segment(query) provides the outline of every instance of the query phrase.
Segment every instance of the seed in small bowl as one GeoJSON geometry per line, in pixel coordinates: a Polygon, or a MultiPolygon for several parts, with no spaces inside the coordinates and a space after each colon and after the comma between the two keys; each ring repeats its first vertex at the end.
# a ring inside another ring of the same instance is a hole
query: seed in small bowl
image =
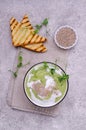
{"type": "Polygon", "coordinates": [[[56,29],[55,36],[55,41],[57,45],[61,48],[65,49],[69,49],[74,46],[75,46],[75,45],[77,41],[77,37],[76,32],[72,27],[68,26],[64,26],[60,27],[57,31],[56,29]]]}

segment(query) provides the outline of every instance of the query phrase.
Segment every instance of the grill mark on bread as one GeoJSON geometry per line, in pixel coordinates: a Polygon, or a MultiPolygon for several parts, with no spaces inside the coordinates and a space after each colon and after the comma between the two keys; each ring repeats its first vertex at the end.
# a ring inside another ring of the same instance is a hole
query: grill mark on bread
{"type": "Polygon", "coordinates": [[[39,52],[45,52],[47,50],[45,46],[41,43],[37,44],[33,43],[35,44],[30,44],[23,46],[23,47],[32,51],[39,52]],[[33,47],[33,45],[34,45],[34,46],[33,47]]]}
{"type": "Polygon", "coordinates": [[[45,42],[47,39],[44,37],[42,37],[41,42],[45,42]]]}
{"type": "Polygon", "coordinates": [[[39,42],[45,42],[46,40],[46,38],[45,37],[41,37],[39,34],[39,36],[36,40],[35,42],[39,43],[37,42],[41,41],[39,42]]]}
{"type": "Polygon", "coordinates": [[[40,47],[36,49],[37,52],[41,52],[42,50],[42,53],[44,49],[44,45],[41,45],[40,47]]]}
{"type": "Polygon", "coordinates": [[[40,35],[36,40],[36,42],[39,42],[41,38],[40,35]]]}
{"type": "Polygon", "coordinates": [[[21,25],[22,24],[18,23],[15,28],[12,32],[12,35],[15,36],[15,35],[21,26],[21,25]]]}
{"type": "Polygon", "coordinates": [[[42,51],[43,52],[47,51],[47,50],[46,46],[42,51]]]}
{"type": "Polygon", "coordinates": [[[28,37],[29,37],[30,33],[29,29],[28,31],[27,29],[25,32],[25,36],[24,34],[20,41],[20,43],[25,45],[25,42],[28,37]]]}
{"type": "Polygon", "coordinates": [[[31,23],[30,25],[27,21],[27,23],[22,23],[23,28],[24,27],[29,27],[27,28],[34,31],[32,25],[31,27],[31,23]]]}
{"type": "Polygon", "coordinates": [[[11,25],[11,31],[13,31],[13,29],[17,26],[18,22],[14,19],[13,23],[11,25]]]}
{"type": "Polygon", "coordinates": [[[30,43],[34,43],[39,36],[36,34],[35,34],[31,40],[30,43]]]}
{"type": "Polygon", "coordinates": [[[26,21],[27,22],[22,22],[22,25],[29,26],[31,26],[33,28],[30,22],[26,21]]]}
{"type": "Polygon", "coordinates": [[[30,44],[31,39],[34,37],[33,32],[31,30],[30,33],[27,37],[24,43],[24,45],[30,44]]]}
{"type": "Polygon", "coordinates": [[[24,36],[25,30],[21,30],[23,29],[20,27],[20,28],[16,33],[14,39],[13,37],[14,42],[15,40],[16,46],[19,42],[21,45],[20,41],[23,36],[24,36]],[[21,32],[22,31],[22,34],[21,32]]]}
{"type": "MultiPolygon", "coordinates": [[[[32,43],[36,42],[35,43],[41,42],[45,42],[46,40],[46,38],[42,37],[37,34],[38,35],[36,40],[35,38],[35,42],[33,39],[35,36],[36,35],[32,36],[29,36],[32,38],[29,40],[26,39],[25,43],[26,45],[29,41],[31,45],[32,43]]],[[[22,22],[21,22],[23,26],[28,27],[31,31],[32,29],[32,32],[33,34],[35,30],[33,28],[29,20],[27,15],[26,14],[23,18],[22,22]]],[[[28,39],[29,39],[29,38],[28,37],[28,39]]]]}
{"type": "Polygon", "coordinates": [[[16,35],[13,35],[13,40],[15,44],[15,46],[19,46],[19,43],[18,45],[20,37],[24,34],[19,32],[22,30],[21,29],[21,23],[18,27],[18,29],[13,33],[16,35]]]}
{"type": "Polygon", "coordinates": [[[43,44],[41,43],[37,44],[33,43],[35,44],[29,44],[22,47],[25,47],[26,49],[35,50],[41,46],[43,44]],[[33,47],[33,45],[34,45],[34,46],[33,47]]]}
{"type": "Polygon", "coordinates": [[[33,27],[30,22],[27,15],[26,15],[22,18],[24,19],[20,22],[25,26],[28,26],[30,28],[28,29],[33,29],[33,27]]]}
{"type": "Polygon", "coordinates": [[[13,16],[10,20],[10,27],[12,25],[15,19],[13,16]]]}

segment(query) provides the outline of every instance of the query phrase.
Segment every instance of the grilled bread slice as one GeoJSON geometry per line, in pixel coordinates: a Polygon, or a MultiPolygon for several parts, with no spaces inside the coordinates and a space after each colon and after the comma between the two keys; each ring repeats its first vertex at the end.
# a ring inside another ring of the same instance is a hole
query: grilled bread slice
{"type": "Polygon", "coordinates": [[[34,31],[33,27],[30,22],[27,15],[24,15],[23,19],[22,19],[21,23],[23,27],[27,27],[31,30],[34,31]]]}
{"type": "Polygon", "coordinates": [[[16,33],[19,29],[21,25],[13,16],[10,21],[10,25],[12,37],[12,42],[14,46],[18,46],[15,42],[14,38],[16,33]]]}
{"type": "Polygon", "coordinates": [[[13,16],[10,21],[10,25],[12,34],[12,41],[14,46],[18,46],[30,44],[44,42],[46,41],[46,38],[41,36],[37,34],[34,34],[32,30],[30,30],[29,26],[25,26],[27,25],[23,22],[24,23],[19,23],[13,16]]]}
{"type": "Polygon", "coordinates": [[[38,43],[42,42],[42,43],[46,42],[47,39],[46,38],[39,35],[38,34],[34,34],[32,31],[29,37],[28,37],[25,43],[25,45],[28,44],[38,43]],[[31,38],[30,40],[28,39],[31,38]]]}
{"type": "MultiPolygon", "coordinates": [[[[12,36],[12,41],[13,45],[17,47],[18,46],[20,46],[24,44],[26,40],[27,37],[31,37],[32,38],[33,36],[34,35],[30,33],[32,33],[30,29],[29,31],[29,28],[23,27],[21,23],[19,23],[13,16],[10,21],[10,25],[12,36]],[[31,36],[29,35],[31,34],[31,36]]],[[[30,41],[30,38],[29,39],[30,41]]]]}
{"type": "Polygon", "coordinates": [[[43,52],[47,51],[47,48],[41,43],[38,44],[34,43],[35,44],[30,44],[23,46],[22,47],[32,51],[39,52],[43,52]]]}
{"type": "Polygon", "coordinates": [[[13,16],[10,21],[10,26],[12,32],[13,30],[18,24],[18,22],[13,16]]]}
{"type": "MultiPolygon", "coordinates": [[[[29,20],[27,15],[24,15],[24,16],[21,22],[23,27],[24,27],[28,28],[27,27],[32,31],[32,35],[33,35],[31,40],[30,38],[30,42],[29,41],[29,37],[27,40],[25,44],[27,44],[29,42],[30,43],[36,43],[45,42],[47,39],[46,38],[41,36],[37,34],[34,34],[34,30],[35,31],[29,20]]],[[[30,35],[30,37],[31,37],[31,36],[30,35]]]]}
{"type": "Polygon", "coordinates": [[[10,25],[12,36],[12,42],[15,47],[20,46],[27,49],[37,52],[45,52],[47,49],[42,43],[46,41],[46,38],[41,36],[37,34],[34,34],[34,30],[28,19],[28,17],[29,16],[25,15],[21,23],[17,21],[13,16],[10,21],[10,25]]]}

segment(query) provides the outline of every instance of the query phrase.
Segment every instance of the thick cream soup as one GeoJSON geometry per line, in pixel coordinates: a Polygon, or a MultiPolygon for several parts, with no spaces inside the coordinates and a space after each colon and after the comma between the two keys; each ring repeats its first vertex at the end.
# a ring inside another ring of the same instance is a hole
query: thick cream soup
{"type": "Polygon", "coordinates": [[[62,81],[59,80],[59,76],[60,78],[64,73],[58,66],[52,63],[43,62],[43,63],[38,64],[31,68],[28,72],[25,78],[24,87],[25,85],[25,92],[28,98],[35,104],[39,106],[46,107],[52,106],[56,104],[62,100],[62,99],[65,95],[67,90],[67,81],[66,79],[62,81]]]}

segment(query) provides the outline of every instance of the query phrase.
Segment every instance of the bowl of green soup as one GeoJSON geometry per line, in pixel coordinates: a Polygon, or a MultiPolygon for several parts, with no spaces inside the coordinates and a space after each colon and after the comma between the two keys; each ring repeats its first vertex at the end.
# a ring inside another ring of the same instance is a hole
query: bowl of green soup
{"type": "Polygon", "coordinates": [[[58,104],[59,103],[63,100],[66,95],[68,91],[69,85],[68,79],[69,77],[65,72],[60,66],[50,62],[42,62],[37,64],[36,64],[29,69],[25,75],[23,83],[24,91],[26,96],[29,100],[30,101],[34,104],[41,107],[51,107],[58,104]]]}

